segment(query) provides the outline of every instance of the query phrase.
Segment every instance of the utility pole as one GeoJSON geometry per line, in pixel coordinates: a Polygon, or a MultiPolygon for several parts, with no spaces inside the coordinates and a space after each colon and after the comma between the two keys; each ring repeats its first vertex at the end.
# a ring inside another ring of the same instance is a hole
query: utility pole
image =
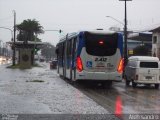
{"type": "Polygon", "coordinates": [[[15,66],[15,54],[16,56],[15,51],[16,53],[15,49],[15,45],[16,33],[16,14],[15,10],[13,10],[14,16],[14,31],[13,44],[13,52],[12,61],[12,65],[15,66]]]}
{"type": "Polygon", "coordinates": [[[2,48],[1,44],[2,40],[0,40],[0,57],[2,54],[1,55],[2,48]]]}
{"type": "Polygon", "coordinates": [[[126,66],[128,59],[128,53],[127,40],[127,35],[128,37],[127,33],[128,35],[127,30],[127,1],[133,1],[131,0],[118,0],[121,1],[125,1],[125,16],[124,23],[125,21],[124,28],[124,66],[126,66]]]}
{"type": "Polygon", "coordinates": [[[125,47],[125,51],[124,49],[125,53],[124,56],[125,54],[124,59],[124,65],[126,66],[128,59],[128,51],[127,38],[127,13],[126,0],[125,1],[125,20],[124,33],[125,47]]]}

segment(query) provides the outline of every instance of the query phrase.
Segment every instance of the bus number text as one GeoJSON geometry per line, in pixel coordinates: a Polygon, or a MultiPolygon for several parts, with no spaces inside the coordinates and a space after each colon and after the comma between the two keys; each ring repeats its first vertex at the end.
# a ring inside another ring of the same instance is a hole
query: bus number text
{"type": "Polygon", "coordinates": [[[106,62],[107,60],[107,58],[95,58],[95,62],[96,61],[106,62]]]}

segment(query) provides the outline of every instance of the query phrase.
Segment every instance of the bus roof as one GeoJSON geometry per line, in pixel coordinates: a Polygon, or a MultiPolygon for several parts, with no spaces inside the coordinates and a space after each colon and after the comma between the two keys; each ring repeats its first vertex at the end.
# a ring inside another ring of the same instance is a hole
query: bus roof
{"type": "Polygon", "coordinates": [[[109,31],[99,30],[93,30],[91,31],[80,31],[66,34],[66,35],[61,38],[60,39],[59,43],[61,43],[65,41],[67,36],[67,38],[71,38],[75,37],[82,32],[88,32],[93,33],[97,34],[95,33],[100,34],[113,34],[118,32],[109,31]]]}

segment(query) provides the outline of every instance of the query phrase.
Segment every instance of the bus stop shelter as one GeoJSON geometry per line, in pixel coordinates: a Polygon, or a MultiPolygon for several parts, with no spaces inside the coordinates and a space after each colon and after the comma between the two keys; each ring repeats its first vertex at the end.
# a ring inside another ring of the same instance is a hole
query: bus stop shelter
{"type": "MultiPolygon", "coordinates": [[[[15,56],[17,60],[17,64],[18,64],[23,68],[30,68],[33,64],[35,52],[35,50],[43,48],[46,43],[44,42],[39,42],[29,41],[26,43],[25,43],[22,41],[16,41],[15,44],[16,54],[15,56]]],[[[13,42],[8,42],[6,43],[10,44],[11,48],[13,46],[13,42]]]]}

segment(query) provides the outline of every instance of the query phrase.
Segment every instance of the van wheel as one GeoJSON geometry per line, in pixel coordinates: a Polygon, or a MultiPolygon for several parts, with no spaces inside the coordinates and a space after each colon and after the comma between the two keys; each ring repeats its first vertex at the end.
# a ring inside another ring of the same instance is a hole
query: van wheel
{"type": "Polygon", "coordinates": [[[155,88],[158,89],[159,89],[159,84],[155,84],[155,88]]]}
{"type": "Polygon", "coordinates": [[[134,89],[137,85],[138,84],[132,81],[132,86],[134,89]]]}

